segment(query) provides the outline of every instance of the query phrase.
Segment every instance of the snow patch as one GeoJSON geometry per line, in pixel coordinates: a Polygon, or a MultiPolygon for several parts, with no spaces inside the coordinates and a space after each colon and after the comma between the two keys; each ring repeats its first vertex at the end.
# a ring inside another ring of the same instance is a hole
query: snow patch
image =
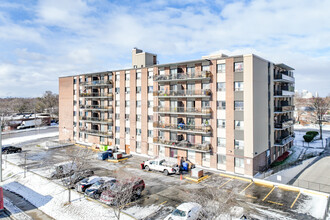
{"type": "Polygon", "coordinates": [[[154,213],[159,211],[162,206],[154,205],[149,205],[151,206],[142,207],[138,206],[134,206],[129,208],[125,210],[125,212],[137,218],[138,219],[143,219],[154,213]]]}

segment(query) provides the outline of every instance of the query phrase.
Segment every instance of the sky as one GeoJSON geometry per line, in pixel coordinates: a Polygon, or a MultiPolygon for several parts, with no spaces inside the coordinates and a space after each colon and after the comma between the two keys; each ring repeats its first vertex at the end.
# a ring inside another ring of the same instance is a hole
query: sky
{"type": "Polygon", "coordinates": [[[58,94],[58,77],[85,73],[131,68],[131,50],[135,47],[157,54],[159,63],[165,63],[199,59],[205,55],[220,53],[235,55],[253,53],[275,63],[284,63],[295,68],[296,89],[300,90],[305,89],[313,93],[317,92],[321,96],[330,95],[330,0],[324,0],[217,0],[213,1],[203,0],[143,0],[139,1],[117,0],[44,0],[40,1],[28,0],[0,0],[0,97],[40,97],[47,89],[58,94]]]}

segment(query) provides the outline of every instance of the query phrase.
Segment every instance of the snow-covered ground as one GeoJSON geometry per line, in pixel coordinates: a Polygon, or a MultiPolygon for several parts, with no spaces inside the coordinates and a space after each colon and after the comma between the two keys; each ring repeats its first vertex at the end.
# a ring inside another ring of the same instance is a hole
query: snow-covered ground
{"type": "Polygon", "coordinates": [[[46,133],[34,135],[20,137],[10,138],[6,139],[2,141],[2,145],[9,145],[18,144],[24,142],[35,140],[43,138],[59,136],[59,132],[49,132],[51,133],[46,133]]]}
{"type": "MultiPolygon", "coordinates": [[[[312,124],[304,125],[304,126],[300,124],[295,124],[294,127],[294,129],[313,129],[311,130],[319,129],[319,126],[316,124],[312,124]]],[[[324,131],[330,131],[330,125],[323,125],[323,127],[322,127],[324,131]]]]}

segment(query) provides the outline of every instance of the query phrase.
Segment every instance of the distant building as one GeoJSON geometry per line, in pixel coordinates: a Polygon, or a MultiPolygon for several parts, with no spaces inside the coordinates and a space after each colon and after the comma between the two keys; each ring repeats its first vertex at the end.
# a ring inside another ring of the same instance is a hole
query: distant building
{"type": "Polygon", "coordinates": [[[292,146],[293,136],[293,107],[294,85],[293,68],[283,64],[275,64],[253,54],[233,56],[219,55],[206,56],[201,59],[165,64],[157,64],[157,56],[135,48],[132,52],[132,68],[126,69],[76,75],[59,78],[59,131],[61,140],[68,140],[87,145],[98,144],[118,146],[123,151],[155,156],[178,158],[184,157],[201,166],[248,175],[252,175],[268,166],[292,146]]]}

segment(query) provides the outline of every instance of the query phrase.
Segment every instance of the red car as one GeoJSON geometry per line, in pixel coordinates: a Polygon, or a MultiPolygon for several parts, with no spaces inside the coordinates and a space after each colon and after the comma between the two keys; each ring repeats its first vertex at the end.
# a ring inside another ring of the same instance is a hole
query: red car
{"type": "Polygon", "coordinates": [[[145,188],[145,184],[143,180],[141,178],[138,178],[134,179],[128,179],[123,181],[119,181],[111,188],[107,190],[103,191],[100,197],[100,201],[106,204],[110,205],[114,204],[115,201],[114,200],[117,194],[120,195],[121,195],[122,191],[123,190],[127,188],[124,186],[133,187],[130,189],[126,189],[132,191],[131,198],[128,199],[134,200],[133,199],[141,196],[142,192],[145,188]]]}

